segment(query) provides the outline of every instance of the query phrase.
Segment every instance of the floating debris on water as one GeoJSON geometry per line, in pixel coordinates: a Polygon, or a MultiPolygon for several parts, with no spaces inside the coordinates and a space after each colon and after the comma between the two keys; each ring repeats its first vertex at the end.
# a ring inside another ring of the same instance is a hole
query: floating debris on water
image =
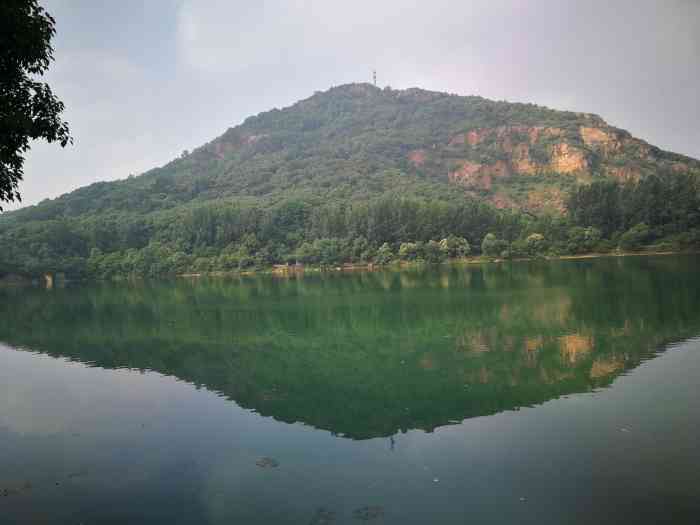
{"type": "Polygon", "coordinates": [[[308,525],[328,525],[332,523],[335,519],[335,512],[329,510],[321,507],[316,510],[314,515],[308,525]]]}
{"type": "Polygon", "coordinates": [[[14,488],[0,488],[0,497],[8,497],[17,495],[25,491],[30,491],[33,487],[29,481],[25,481],[20,487],[14,488]]]}
{"type": "Polygon", "coordinates": [[[256,461],[256,465],[262,468],[275,468],[279,466],[279,462],[276,460],[272,458],[268,457],[262,457],[256,461]]]}
{"type": "Polygon", "coordinates": [[[355,510],[353,513],[354,518],[362,520],[367,521],[379,518],[384,515],[384,511],[383,507],[379,506],[366,506],[355,510]]]}

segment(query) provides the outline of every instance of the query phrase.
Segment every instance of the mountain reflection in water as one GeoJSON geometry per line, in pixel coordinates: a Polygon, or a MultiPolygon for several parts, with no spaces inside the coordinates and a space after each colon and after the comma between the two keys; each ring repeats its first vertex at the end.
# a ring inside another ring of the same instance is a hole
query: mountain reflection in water
{"type": "Polygon", "coordinates": [[[565,262],[538,262],[338,275],[310,275],[285,278],[254,277],[72,286],[55,290],[0,289],[0,341],[11,345],[104,368],[124,368],[157,371],[214,391],[242,406],[284,422],[299,422],[355,440],[381,437],[412,429],[430,430],[466,419],[534,405],[562,396],[609,386],[615,378],[655,355],[665,344],[700,334],[699,278],[694,256],[669,258],[621,258],[565,262]]]}

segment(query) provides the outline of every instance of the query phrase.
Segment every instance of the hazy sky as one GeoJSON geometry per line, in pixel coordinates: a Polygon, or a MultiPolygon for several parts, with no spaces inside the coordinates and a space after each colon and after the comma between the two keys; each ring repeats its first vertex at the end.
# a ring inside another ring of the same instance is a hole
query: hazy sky
{"type": "Polygon", "coordinates": [[[76,145],[65,149],[36,142],[28,157],[21,189],[26,206],[96,181],[123,178],[146,171],[208,141],[250,115],[289,104],[334,85],[370,80],[373,67],[378,70],[378,84],[398,88],[415,87],[512,101],[533,102],[554,108],[598,113],[609,122],[663,148],[700,158],[700,0],[541,0],[427,1],[351,0],[242,1],[228,0],[156,0],[97,2],[90,0],[46,0],[42,2],[57,20],[56,60],[47,79],[65,103],[76,145]]]}

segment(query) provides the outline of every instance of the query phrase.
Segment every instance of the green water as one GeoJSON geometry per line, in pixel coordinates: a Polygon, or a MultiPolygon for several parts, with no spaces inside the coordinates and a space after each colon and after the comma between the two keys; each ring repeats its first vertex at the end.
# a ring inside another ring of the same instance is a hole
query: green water
{"type": "Polygon", "coordinates": [[[83,285],[52,289],[0,289],[0,523],[258,523],[263,524],[398,523],[698,523],[700,508],[700,257],[680,256],[521,263],[369,273],[83,285]]]}

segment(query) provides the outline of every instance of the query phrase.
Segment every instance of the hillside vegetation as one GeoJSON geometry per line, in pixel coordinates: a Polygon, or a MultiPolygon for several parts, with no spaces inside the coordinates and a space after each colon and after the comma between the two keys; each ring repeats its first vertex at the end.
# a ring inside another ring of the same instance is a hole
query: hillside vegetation
{"type": "Polygon", "coordinates": [[[590,114],[557,111],[529,104],[518,104],[411,89],[403,90],[380,89],[366,83],[336,87],[281,110],[277,109],[252,117],[205,145],[143,175],[119,181],[93,184],[53,200],[0,216],[0,273],[35,274],[61,271],[73,276],[105,277],[236,270],[292,262],[327,265],[355,262],[386,263],[398,258],[433,261],[469,254],[508,256],[552,255],[637,248],[662,242],[665,248],[684,248],[699,243],[700,209],[699,185],[700,162],[656,148],[590,114]]]}

